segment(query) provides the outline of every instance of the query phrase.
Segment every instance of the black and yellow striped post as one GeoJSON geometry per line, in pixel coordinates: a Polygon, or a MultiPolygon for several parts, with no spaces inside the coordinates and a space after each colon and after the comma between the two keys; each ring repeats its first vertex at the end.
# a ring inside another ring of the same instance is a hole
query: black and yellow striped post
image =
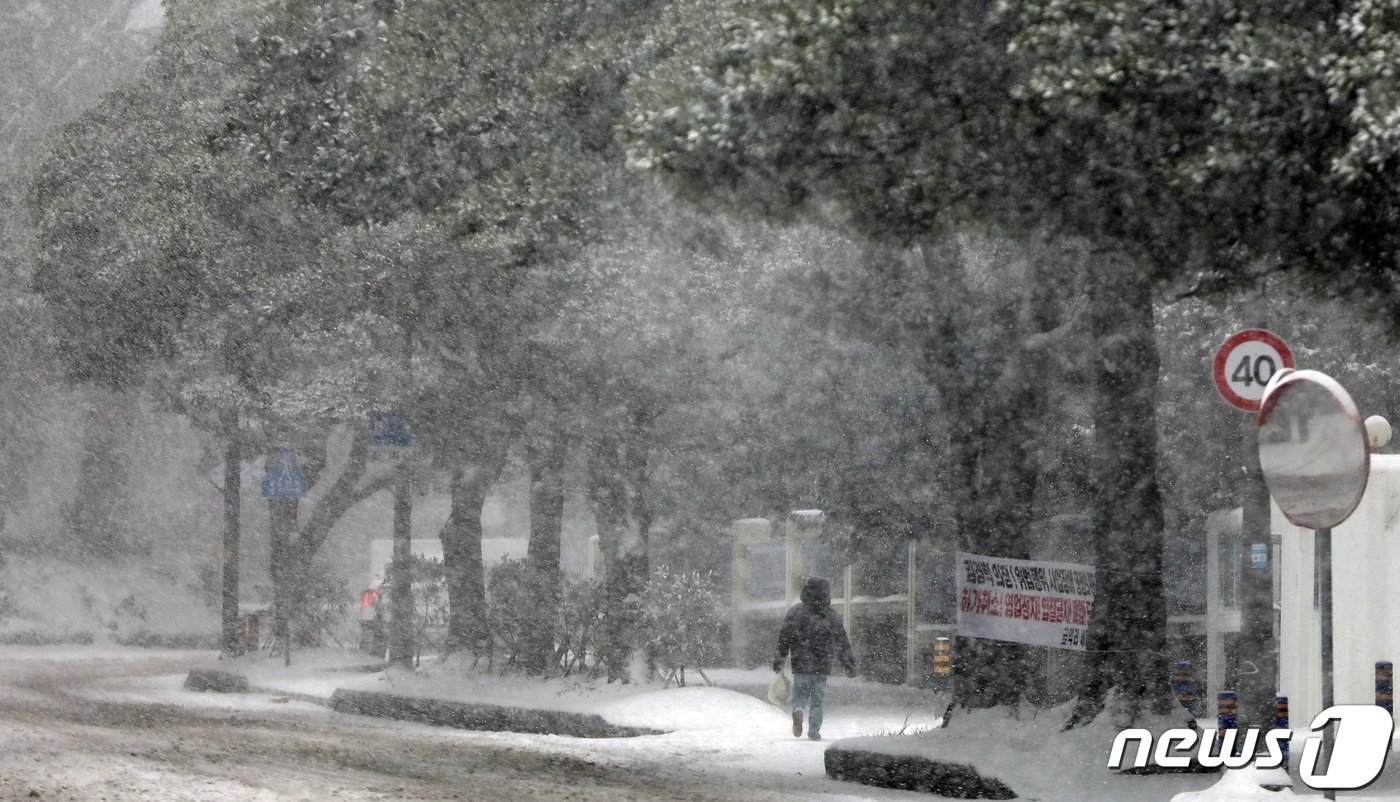
{"type": "Polygon", "coordinates": [[[934,638],[934,679],[944,683],[953,676],[953,643],[952,638],[934,638]]]}
{"type": "Polygon", "coordinates": [[[1217,754],[1219,754],[1223,743],[1223,733],[1228,730],[1234,730],[1238,728],[1237,701],[1237,694],[1233,691],[1223,691],[1218,694],[1217,711],[1217,731],[1215,742],[1217,754]]]}
{"type": "Polygon", "coordinates": [[[1375,665],[1375,695],[1376,705],[1383,708],[1389,713],[1393,715],[1393,664],[1388,661],[1377,661],[1375,665]]]}
{"type": "Polygon", "coordinates": [[[932,690],[947,702],[942,714],[943,718],[942,727],[947,727],[953,706],[953,687],[952,640],[948,637],[936,637],[932,643],[931,662],[932,690]]]}
{"type": "Polygon", "coordinates": [[[1189,662],[1175,662],[1173,671],[1172,688],[1177,700],[1193,717],[1197,715],[1195,707],[1195,697],[1196,687],[1193,664],[1189,662]]]}

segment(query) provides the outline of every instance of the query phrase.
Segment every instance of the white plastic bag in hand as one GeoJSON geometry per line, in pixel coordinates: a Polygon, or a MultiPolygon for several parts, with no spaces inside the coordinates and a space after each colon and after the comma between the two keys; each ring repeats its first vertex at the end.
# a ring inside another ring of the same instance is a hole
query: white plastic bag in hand
{"type": "Polygon", "coordinates": [[[785,672],[774,672],[774,677],[769,687],[767,695],[768,700],[776,706],[785,707],[790,699],[792,690],[792,682],[785,672]]]}

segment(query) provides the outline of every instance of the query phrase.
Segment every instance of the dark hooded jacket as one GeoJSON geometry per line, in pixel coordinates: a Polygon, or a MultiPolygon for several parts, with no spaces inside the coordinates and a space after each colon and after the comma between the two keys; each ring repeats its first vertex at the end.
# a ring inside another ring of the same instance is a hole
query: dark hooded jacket
{"type": "Polygon", "coordinates": [[[840,619],[832,609],[829,582],[820,577],[809,577],[800,592],[801,601],[788,610],[778,636],[776,664],[778,666],[791,653],[793,673],[798,674],[830,674],[834,657],[849,674],[855,673],[855,663],[847,635],[840,619]]]}

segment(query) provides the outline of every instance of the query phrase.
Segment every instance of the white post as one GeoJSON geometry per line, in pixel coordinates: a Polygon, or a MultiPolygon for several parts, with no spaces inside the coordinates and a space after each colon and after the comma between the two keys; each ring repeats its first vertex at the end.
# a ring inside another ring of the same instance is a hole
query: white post
{"type": "Polygon", "coordinates": [[[768,543],[771,539],[771,523],[765,519],[743,519],[735,522],[732,527],[731,582],[731,652],[735,663],[741,667],[745,665],[750,641],[745,607],[747,602],[753,601],[747,591],[752,572],[748,548],[755,543],[768,543]]]}

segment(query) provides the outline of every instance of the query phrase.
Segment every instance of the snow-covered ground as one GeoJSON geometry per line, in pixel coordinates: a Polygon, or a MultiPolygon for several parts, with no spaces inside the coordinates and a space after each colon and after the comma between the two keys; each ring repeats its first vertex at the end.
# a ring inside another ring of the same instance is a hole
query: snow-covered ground
{"type": "MultiPolygon", "coordinates": [[[[630,738],[590,739],[510,733],[461,733],[465,737],[612,766],[682,765],[712,777],[716,788],[793,784],[794,798],[915,799],[929,796],[836,782],[824,777],[823,751],[831,745],[969,764],[1006,782],[1024,798],[1049,802],[1232,802],[1321,796],[1296,781],[1292,790],[1270,791],[1261,788],[1252,769],[1209,775],[1122,776],[1104,767],[1116,728],[1105,723],[1061,733],[1065,710],[1050,710],[1013,717],[1004,711],[960,716],[949,729],[940,729],[935,706],[918,704],[919,694],[858,681],[833,679],[822,743],[792,737],[787,713],[739,689],[763,688],[770,674],[765,671],[718,670],[707,672],[719,687],[664,688],[651,684],[613,685],[576,679],[536,680],[428,660],[414,674],[354,671],[364,660],[350,653],[300,652],[288,668],[280,660],[258,657],[221,664],[248,676],[255,690],[246,694],[193,693],[182,689],[183,675],[129,678],[94,684],[79,691],[106,700],[250,710],[323,710],[315,700],[327,700],[337,688],[388,691],[407,695],[597,714],[615,724],[665,730],[666,734],[630,738]]],[[[63,649],[0,647],[0,661],[37,658],[77,660],[140,655],[142,650],[87,648],[63,649]]],[[[1371,789],[1339,795],[1345,799],[1400,802],[1400,780],[1393,766],[1371,789]]],[[[374,726],[410,729],[423,726],[375,719],[374,726]]]]}
{"type": "MultiPolygon", "coordinates": [[[[404,695],[600,715],[613,724],[667,731],[664,735],[609,739],[581,739],[496,732],[496,739],[610,761],[627,758],[684,760],[720,775],[730,772],[824,778],[823,748],[839,739],[933,729],[940,719],[932,707],[917,710],[890,702],[883,686],[833,678],[821,743],[791,737],[789,714],[754,696],[723,687],[707,687],[697,673],[690,672],[691,684],[684,688],[664,688],[659,684],[617,684],[573,678],[542,680],[426,661],[412,674],[392,672],[359,673],[345,669],[364,660],[329,651],[297,654],[290,668],[268,659],[238,660],[227,666],[247,676],[252,687],[285,694],[290,700],[328,699],[337,688],[400,693],[404,695]],[[874,701],[841,703],[841,696],[874,701]]],[[[717,685],[766,687],[771,672],[718,669],[706,672],[717,685]]],[[[191,694],[180,689],[178,678],[165,678],[145,690],[161,702],[187,703],[191,694]]],[[[862,786],[851,785],[850,790],[864,798],[872,798],[862,786]]],[[[264,698],[267,694],[249,693],[248,698],[264,698]]]]}
{"type": "Polygon", "coordinates": [[[0,560],[0,643],[16,644],[91,640],[94,644],[125,642],[167,645],[209,643],[218,626],[218,611],[206,604],[207,593],[171,572],[156,571],[145,560],[134,558],[105,565],[100,571],[72,565],[63,561],[26,555],[23,559],[0,560]]]}

